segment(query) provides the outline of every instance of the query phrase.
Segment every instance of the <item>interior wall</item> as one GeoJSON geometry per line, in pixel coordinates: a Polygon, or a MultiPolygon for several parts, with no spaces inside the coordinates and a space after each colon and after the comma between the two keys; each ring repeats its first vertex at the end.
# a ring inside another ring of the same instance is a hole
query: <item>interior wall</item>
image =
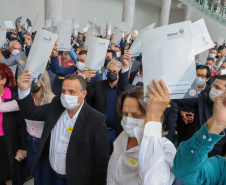
{"type": "MultiPolygon", "coordinates": [[[[123,0],[64,0],[63,9],[63,18],[64,20],[76,18],[74,19],[82,26],[78,29],[82,32],[82,28],[86,27],[88,20],[93,21],[96,16],[96,23],[102,27],[102,32],[105,32],[106,22],[112,22],[112,28],[116,27],[122,19],[123,0]]],[[[5,20],[10,21],[15,21],[19,16],[26,15],[33,23],[37,15],[39,12],[39,17],[36,27],[40,28],[44,27],[45,22],[44,15],[44,0],[1,0],[0,13],[0,26],[3,25],[5,20]]],[[[154,6],[150,4],[137,0],[136,3],[134,19],[134,28],[139,30],[155,22],[157,27],[159,24],[160,8],[154,6]]]]}

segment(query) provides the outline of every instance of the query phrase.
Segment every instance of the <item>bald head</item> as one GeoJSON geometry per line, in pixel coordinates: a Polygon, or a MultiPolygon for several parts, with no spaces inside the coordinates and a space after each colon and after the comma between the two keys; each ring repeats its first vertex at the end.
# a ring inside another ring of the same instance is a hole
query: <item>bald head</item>
{"type": "Polygon", "coordinates": [[[20,51],[21,51],[21,45],[18,41],[14,41],[10,43],[9,48],[10,53],[11,52],[16,49],[20,51]]]}

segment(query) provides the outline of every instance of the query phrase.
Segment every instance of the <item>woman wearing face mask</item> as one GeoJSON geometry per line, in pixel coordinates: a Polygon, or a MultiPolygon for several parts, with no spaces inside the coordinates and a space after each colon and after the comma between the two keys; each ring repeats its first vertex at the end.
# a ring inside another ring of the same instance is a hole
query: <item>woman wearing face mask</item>
{"type": "Polygon", "coordinates": [[[107,181],[107,185],[123,185],[127,184],[132,185],[136,185],[140,184],[145,185],[171,185],[174,180],[174,176],[171,171],[174,157],[176,150],[173,144],[169,140],[162,136],[162,124],[161,122],[163,113],[170,101],[168,89],[163,81],[158,82],[154,80],[156,90],[151,86],[148,87],[152,93],[148,93],[148,98],[147,103],[144,102],[143,87],[136,87],[123,93],[120,97],[117,106],[118,113],[123,116],[121,123],[124,130],[114,142],[114,150],[109,162],[108,168],[107,181]]]}
{"type": "MultiPolygon", "coordinates": [[[[27,134],[25,122],[20,113],[21,112],[11,112],[5,113],[2,111],[0,111],[0,183],[13,184],[18,185],[22,185],[25,180],[28,176],[26,161],[25,159],[27,154],[27,134]],[[19,162],[14,158],[19,154],[23,160],[19,162]]],[[[1,102],[6,102],[11,101],[17,97],[14,91],[16,87],[15,79],[13,74],[10,68],[6,64],[0,63],[0,98],[1,102]]],[[[0,107],[2,110],[2,105],[0,107]]]]}
{"type": "MultiPolygon", "coordinates": [[[[27,163],[30,170],[31,170],[34,160],[35,155],[38,147],[44,125],[44,121],[36,121],[28,120],[26,119],[27,130],[28,134],[27,143],[27,163]]],[[[47,104],[51,102],[54,96],[53,92],[51,90],[50,82],[48,74],[47,70],[46,72],[45,70],[38,84],[38,86],[32,86],[31,88],[31,92],[36,106],[47,104]]],[[[41,160],[39,164],[33,173],[35,185],[46,185],[50,184],[51,176],[51,174],[48,174],[49,170],[48,171],[49,168],[45,161],[41,160]]],[[[0,112],[11,112],[19,110],[18,103],[14,100],[6,103],[0,102],[0,112]]]]}

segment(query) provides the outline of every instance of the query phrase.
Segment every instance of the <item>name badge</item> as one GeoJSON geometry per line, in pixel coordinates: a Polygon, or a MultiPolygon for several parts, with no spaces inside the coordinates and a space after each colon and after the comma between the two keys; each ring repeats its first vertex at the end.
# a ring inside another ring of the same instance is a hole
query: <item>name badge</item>
{"type": "Polygon", "coordinates": [[[68,65],[72,66],[73,64],[72,63],[68,63],[68,65]]]}
{"type": "Polygon", "coordinates": [[[68,127],[67,131],[70,132],[74,131],[73,130],[73,128],[72,127],[68,127]]]}
{"type": "Polygon", "coordinates": [[[59,79],[64,79],[64,77],[60,76],[59,75],[59,79]]]}
{"type": "Polygon", "coordinates": [[[127,162],[131,165],[131,166],[136,167],[136,165],[139,163],[137,161],[132,158],[127,162]]]}
{"type": "Polygon", "coordinates": [[[170,103],[167,107],[168,108],[172,107],[171,106],[170,103]]]}
{"type": "Polygon", "coordinates": [[[25,61],[20,61],[20,63],[25,64],[25,61]]]}

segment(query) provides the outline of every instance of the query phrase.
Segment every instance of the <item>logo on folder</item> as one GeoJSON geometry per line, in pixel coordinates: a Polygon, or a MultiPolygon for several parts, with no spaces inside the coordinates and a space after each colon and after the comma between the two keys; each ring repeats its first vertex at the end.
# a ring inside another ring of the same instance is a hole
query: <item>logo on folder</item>
{"type": "Polygon", "coordinates": [[[181,34],[185,33],[184,32],[184,29],[180,29],[179,32],[181,34]]]}

